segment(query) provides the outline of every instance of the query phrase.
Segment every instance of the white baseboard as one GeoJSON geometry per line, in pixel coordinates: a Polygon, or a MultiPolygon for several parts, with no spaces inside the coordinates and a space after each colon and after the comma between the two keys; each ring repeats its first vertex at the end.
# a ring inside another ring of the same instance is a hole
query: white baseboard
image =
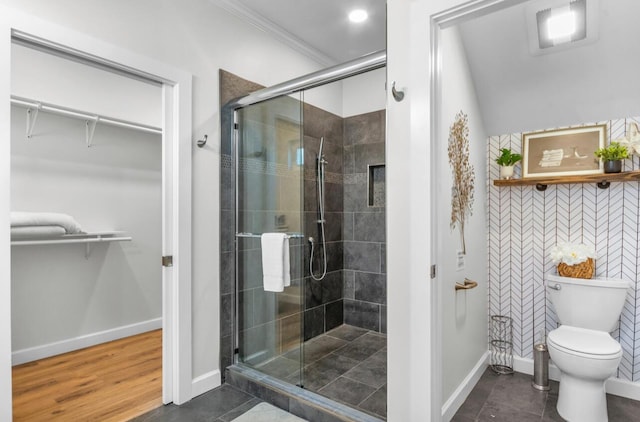
{"type": "Polygon", "coordinates": [[[210,372],[206,373],[195,378],[192,382],[192,398],[194,398],[221,385],[221,374],[220,370],[215,370],[210,372]]]}
{"type": "MultiPolygon", "coordinates": [[[[612,377],[606,381],[605,388],[607,393],[626,398],[640,401],[640,383],[612,377]]],[[[534,366],[533,359],[518,357],[514,356],[514,371],[525,374],[533,375],[533,368],[534,366]]],[[[560,381],[560,370],[552,363],[549,364],[549,378],[556,381],[560,381]]]]}
{"type": "Polygon", "coordinates": [[[442,408],[442,417],[444,421],[450,421],[465,401],[483,374],[487,367],[489,359],[489,352],[486,351],[470,372],[443,405],[442,408]]]}
{"type": "Polygon", "coordinates": [[[162,328],[162,318],[154,319],[85,335],[69,339],[30,348],[19,350],[12,352],[12,365],[16,365],[80,349],[142,333],[162,328]]]}

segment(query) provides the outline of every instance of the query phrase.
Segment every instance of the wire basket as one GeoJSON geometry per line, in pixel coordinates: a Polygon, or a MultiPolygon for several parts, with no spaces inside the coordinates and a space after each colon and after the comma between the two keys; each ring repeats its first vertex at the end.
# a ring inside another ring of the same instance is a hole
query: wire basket
{"type": "Polygon", "coordinates": [[[513,374],[513,359],[512,336],[512,318],[500,314],[491,316],[490,365],[491,369],[496,373],[501,374],[513,374]]]}
{"type": "Polygon", "coordinates": [[[564,263],[558,264],[557,268],[559,276],[586,279],[590,279],[593,277],[595,264],[594,259],[588,258],[585,262],[578,264],[572,265],[568,265],[564,263]]]}

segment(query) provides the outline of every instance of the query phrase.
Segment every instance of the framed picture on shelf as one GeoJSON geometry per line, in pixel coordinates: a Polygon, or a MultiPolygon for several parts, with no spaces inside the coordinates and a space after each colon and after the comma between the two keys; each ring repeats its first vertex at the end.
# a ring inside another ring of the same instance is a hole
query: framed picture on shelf
{"type": "Polygon", "coordinates": [[[593,155],[596,150],[606,145],[606,124],[564,129],[522,133],[522,149],[523,153],[522,170],[522,178],[529,178],[555,176],[569,176],[595,174],[603,173],[603,166],[600,160],[593,155]]]}

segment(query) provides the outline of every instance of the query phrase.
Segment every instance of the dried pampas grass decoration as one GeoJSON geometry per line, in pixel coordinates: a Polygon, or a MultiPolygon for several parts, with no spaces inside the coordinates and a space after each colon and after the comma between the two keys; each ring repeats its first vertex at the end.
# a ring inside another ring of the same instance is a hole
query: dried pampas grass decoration
{"type": "Polygon", "coordinates": [[[462,247],[462,253],[466,255],[466,248],[464,234],[464,228],[466,219],[472,215],[472,209],[474,197],[474,187],[475,177],[474,168],[469,159],[469,139],[468,118],[466,114],[461,111],[456,116],[453,124],[450,128],[448,144],[448,155],[453,174],[452,199],[452,208],[450,226],[452,230],[457,226],[460,231],[462,247]]]}

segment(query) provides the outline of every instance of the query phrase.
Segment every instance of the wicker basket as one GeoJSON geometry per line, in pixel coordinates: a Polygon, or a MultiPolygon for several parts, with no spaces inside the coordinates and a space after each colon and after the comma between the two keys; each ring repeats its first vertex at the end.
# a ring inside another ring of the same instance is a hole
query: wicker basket
{"type": "Polygon", "coordinates": [[[571,266],[564,263],[558,264],[557,269],[560,276],[576,278],[589,279],[593,278],[595,264],[594,259],[588,258],[585,262],[571,266]]]}

